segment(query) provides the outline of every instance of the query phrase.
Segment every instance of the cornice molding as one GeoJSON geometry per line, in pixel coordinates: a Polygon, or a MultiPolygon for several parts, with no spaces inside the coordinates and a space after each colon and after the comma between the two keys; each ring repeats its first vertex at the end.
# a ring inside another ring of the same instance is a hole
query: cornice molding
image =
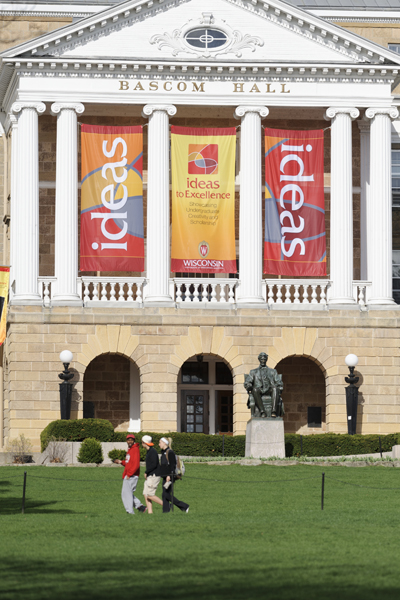
{"type": "Polygon", "coordinates": [[[346,65],[340,64],[322,65],[270,63],[267,67],[265,63],[248,62],[234,63],[230,62],[200,63],[166,62],[162,64],[154,61],[112,61],[82,60],[44,59],[38,58],[10,59],[9,63],[14,62],[18,77],[67,77],[100,78],[127,80],[151,80],[192,81],[283,82],[313,82],[317,81],[335,83],[340,82],[347,83],[393,83],[400,73],[400,66],[376,65],[346,65]]]}

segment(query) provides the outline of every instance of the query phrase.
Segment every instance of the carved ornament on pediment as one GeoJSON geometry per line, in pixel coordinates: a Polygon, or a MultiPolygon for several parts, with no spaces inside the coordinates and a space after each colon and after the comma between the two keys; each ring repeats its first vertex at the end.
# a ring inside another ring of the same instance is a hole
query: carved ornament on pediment
{"type": "Polygon", "coordinates": [[[172,55],[176,56],[181,53],[188,54],[192,54],[199,58],[214,58],[222,55],[233,54],[240,59],[242,55],[243,50],[249,49],[254,52],[256,48],[264,45],[264,41],[260,38],[247,33],[245,34],[238,30],[234,30],[227,24],[225,20],[217,19],[209,12],[203,12],[201,18],[188,20],[180,29],[175,29],[171,33],[167,32],[153,35],[150,39],[151,44],[157,44],[159,50],[165,48],[169,49],[172,55]]]}

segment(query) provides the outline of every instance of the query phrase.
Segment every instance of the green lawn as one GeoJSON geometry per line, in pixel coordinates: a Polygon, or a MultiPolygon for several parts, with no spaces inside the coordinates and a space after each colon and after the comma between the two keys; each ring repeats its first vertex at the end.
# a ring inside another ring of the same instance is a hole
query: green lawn
{"type": "MultiPolygon", "coordinates": [[[[21,515],[23,468],[0,467],[0,590],[3,599],[45,600],[118,599],[226,599],[383,600],[400,598],[400,469],[379,467],[358,468],[305,466],[281,467],[262,465],[257,467],[189,465],[184,480],[176,485],[176,495],[190,504],[189,515],[177,511],[164,516],[157,505],[154,515],[126,515],[120,499],[122,469],[28,467],[26,513],[21,515]],[[321,511],[321,471],[325,472],[325,510],[321,511]]],[[[144,481],[141,477],[138,493],[140,498],[144,481]]]]}

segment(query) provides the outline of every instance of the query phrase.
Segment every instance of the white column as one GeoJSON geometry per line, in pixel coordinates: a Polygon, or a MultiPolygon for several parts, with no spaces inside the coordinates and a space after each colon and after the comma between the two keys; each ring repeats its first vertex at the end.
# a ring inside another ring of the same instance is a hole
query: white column
{"type": "Polygon", "coordinates": [[[15,282],[12,304],[23,304],[28,303],[41,304],[41,298],[38,292],[39,258],[39,180],[38,157],[38,115],[44,112],[46,108],[45,104],[41,102],[15,102],[12,107],[12,112],[18,114],[17,175],[16,196],[14,200],[14,222],[13,233],[18,250],[14,252],[15,258],[13,268],[13,275],[15,282]]]}
{"type": "Polygon", "coordinates": [[[368,304],[377,304],[381,305],[394,304],[392,292],[392,191],[391,168],[391,119],[395,119],[400,115],[397,108],[368,108],[364,116],[371,120],[370,141],[370,193],[368,198],[367,211],[368,229],[371,233],[368,243],[368,278],[372,284],[367,296],[368,304]]]}
{"type": "Polygon", "coordinates": [[[369,195],[370,181],[370,125],[368,121],[362,120],[357,122],[360,132],[360,176],[361,184],[360,207],[360,279],[364,281],[368,280],[368,259],[367,252],[368,242],[371,238],[367,226],[367,208],[369,195]]]}
{"type": "Polygon", "coordinates": [[[240,284],[237,290],[237,302],[242,304],[249,303],[261,303],[265,302],[262,296],[262,162],[261,139],[261,118],[267,117],[269,113],[268,108],[263,106],[238,106],[235,111],[235,117],[241,119],[240,158],[240,201],[239,224],[239,274],[240,284]]]}
{"type": "Polygon", "coordinates": [[[54,103],[51,107],[52,114],[57,115],[56,177],[55,230],[55,271],[56,283],[53,289],[52,298],[52,305],[69,305],[74,304],[82,305],[82,301],[77,292],[78,260],[78,143],[77,114],[83,114],[84,106],[79,103],[54,103]]]}
{"type": "Polygon", "coordinates": [[[355,300],[353,296],[353,246],[352,169],[352,125],[351,121],[359,116],[358,108],[340,108],[330,107],[326,112],[326,118],[332,120],[331,129],[331,188],[330,211],[330,277],[332,285],[329,291],[329,304],[354,304],[355,300]]]}
{"type": "Polygon", "coordinates": [[[11,174],[10,187],[11,191],[10,214],[10,296],[10,301],[12,300],[14,293],[13,288],[14,288],[13,284],[15,277],[15,266],[17,259],[17,253],[18,249],[16,228],[17,218],[16,219],[18,205],[17,204],[17,199],[18,195],[17,191],[18,177],[18,152],[17,148],[18,136],[18,119],[16,115],[10,115],[10,120],[12,129],[11,144],[11,174]]]}
{"type": "Polygon", "coordinates": [[[148,134],[148,168],[147,201],[147,276],[148,282],[145,297],[145,302],[171,302],[172,298],[169,289],[170,265],[170,234],[169,169],[169,118],[175,115],[177,111],[176,107],[172,105],[146,105],[143,109],[143,117],[149,117],[148,134]]]}

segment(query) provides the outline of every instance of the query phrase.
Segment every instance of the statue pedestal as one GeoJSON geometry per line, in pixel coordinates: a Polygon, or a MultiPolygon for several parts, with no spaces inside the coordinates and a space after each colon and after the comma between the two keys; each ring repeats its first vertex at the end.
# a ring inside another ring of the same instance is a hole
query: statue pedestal
{"type": "Polygon", "coordinates": [[[247,423],[246,432],[245,457],[266,458],[272,457],[285,458],[285,453],[284,427],[282,418],[260,418],[254,417],[247,423]]]}

